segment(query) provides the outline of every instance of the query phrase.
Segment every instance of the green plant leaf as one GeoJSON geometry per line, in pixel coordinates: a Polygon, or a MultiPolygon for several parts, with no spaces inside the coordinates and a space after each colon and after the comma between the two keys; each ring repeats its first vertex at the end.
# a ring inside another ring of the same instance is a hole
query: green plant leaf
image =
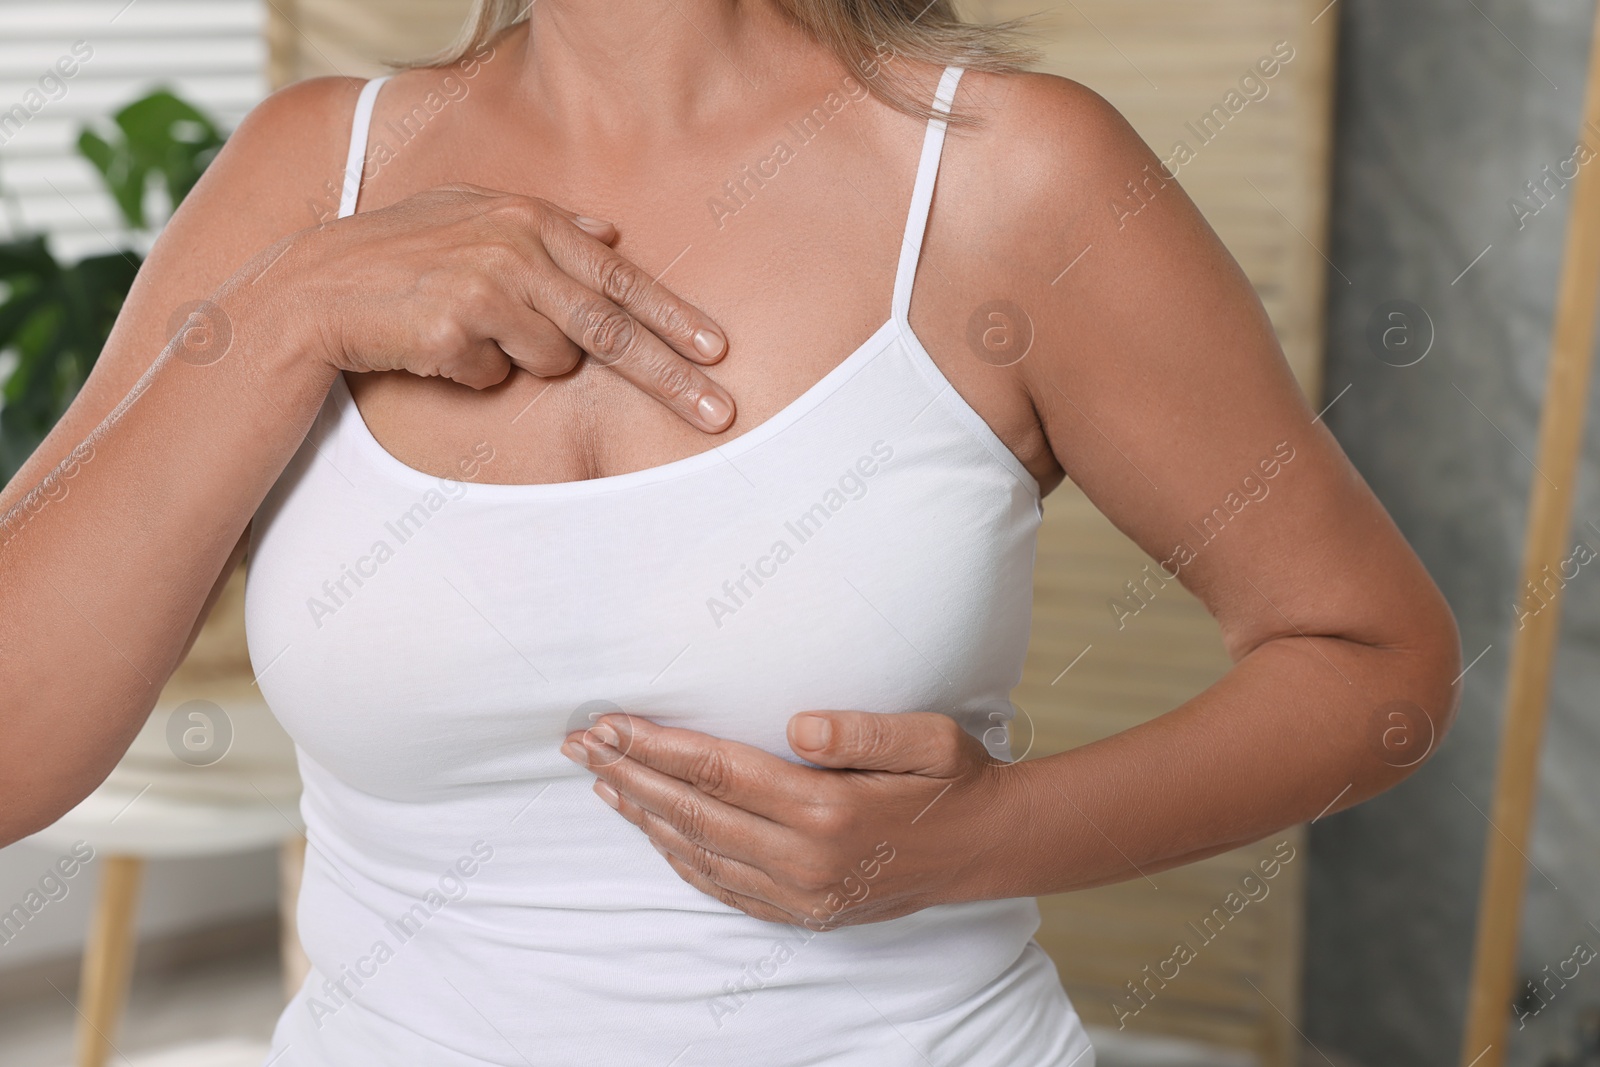
{"type": "Polygon", "coordinates": [[[12,274],[25,277],[43,275],[52,271],[57,266],[42,236],[0,244],[0,278],[12,283],[12,274]]]}
{"type": "Polygon", "coordinates": [[[79,136],[78,151],[98,169],[107,188],[117,204],[127,224],[132,228],[144,228],[143,200],[147,172],[132,170],[133,157],[131,152],[121,151],[92,130],[85,129],[79,136]]]}
{"type": "Polygon", "coordinates": [[[78,150],[98,169],[130,228],[145,227],[144,197],[152,179],[164,185],[171,205],[174,209],[193,187],[225,141],[223,135],[202,112],[165,89],[159,89],[119,110],[113,117],[116,128],[110,140],[86,128],[79,137],[78,150]]]}
{"type": "Polygon", "coordinates": [[[0,409],[0,478],[6,481],[56,423],[77,394],[102,349],[138,270],[138,256],[120,253],[87,258],[69,266],[59,265],[39,238],[0,245],[0,274],[9,288],[0,304],[0,350],[15,352],[18,362],[3,386],[4,407],[0,409]]]}

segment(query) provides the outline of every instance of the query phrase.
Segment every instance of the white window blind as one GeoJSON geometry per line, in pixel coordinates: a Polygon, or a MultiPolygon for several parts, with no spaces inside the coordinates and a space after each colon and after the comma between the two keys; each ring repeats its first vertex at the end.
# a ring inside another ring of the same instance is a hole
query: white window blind
{"type": "Polygon", "coordinates": [[[78,155],[75,143],[84,124],[105,122],[114,111],[161,85],[201,110],[227,132],[266,94],[263,3],[251,0],[0,0],[0,238],[46,233],[58,257],[71,260],[121,247],[141,247],[142,242],[123,228],[119,214],[92,166],[78,155]],[[71,77],[61,77],[61,70],[76,68],[71,77]]]}

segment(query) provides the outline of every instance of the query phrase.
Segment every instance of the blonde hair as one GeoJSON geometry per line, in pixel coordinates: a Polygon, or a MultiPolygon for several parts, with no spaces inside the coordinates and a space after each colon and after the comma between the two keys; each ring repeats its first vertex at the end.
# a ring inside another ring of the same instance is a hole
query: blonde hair
{"type": "MultiPolygon", "coordinates": [[[[1028,45],[1024,18],[984,26],[964,21],[948,0],[774,0],[782,12],[835,55],[854,74],[859,75],[867,90],[891,107],[923,120],[937,115],[927,93],[894,64],[901,57],[942,68],[951,65],[988,72],[1015,72],[1038,59],[1036,50],[1028,45]]],[[[413,66],[445,66],[461,61],[528,17],[532,5],[522,0],[476,0],[457,40],[443,51],[418,62],[413,66]]],[[[976,125],[978,120],[958,114],[947,115],[953,125],[976,125]]]]}

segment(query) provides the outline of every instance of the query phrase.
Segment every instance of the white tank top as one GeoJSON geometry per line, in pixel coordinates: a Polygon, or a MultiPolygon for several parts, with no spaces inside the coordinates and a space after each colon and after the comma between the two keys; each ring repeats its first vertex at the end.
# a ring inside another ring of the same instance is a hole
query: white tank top
{"type": "MultiPolygon", "coordinates": [[[[819,382],[765,423],[704,453],[633,473],[558,484],[482,484],[431,477],[394,459],[368,431],[341,375],[300,448],[254,516],[246,605],[248,646],[263,694],[297,745],[309,846],[298,928],[314,970],[276,1026],[273,1067],[600,1065],[1092,1067],[1092,1052],[1048,958],[1031,938],[1040,920],[1032,898],[965,903],[822,933],[750,918],[682,882],[635,828],[591,792],[593,776],[558,752],[565,734],[613,708],[757,746],[790,759],[785,723],[803,709],[947,712],[1001,756],[1028,637],[1039,496],[1037,482],[943,376],[908,324],[911,292],[945,130],[936,120],[927,129],[887,322],[819,382]]],[[[341,214],[353,211],[377,79],[359,96],[341,214]]],[[[961,71],[945,72],[936,99],[947,108],[961,71]]]]}

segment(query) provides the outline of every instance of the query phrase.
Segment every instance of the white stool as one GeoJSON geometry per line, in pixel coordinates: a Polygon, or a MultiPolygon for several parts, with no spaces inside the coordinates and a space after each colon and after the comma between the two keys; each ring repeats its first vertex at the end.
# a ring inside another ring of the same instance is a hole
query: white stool
{"type": "Polygon", "coordinates": [[[99,788],[54,824],[26,840],[60,852],[86,840],[104,869],[84,953],[76,1041],[76,1067],[104,1067],[125,1005],[135,947],[135,921],[140,883],[145,860],[245,852],[276,845],[280,848],[282,940],[286,990],[297,989],[307,969],[294,927],[294,906],[304,859],[304,836],[298,808],[300,787],[292,744],[248,681],[219,681],[211,685],[170,686],[123,759],[99,788]]]}

